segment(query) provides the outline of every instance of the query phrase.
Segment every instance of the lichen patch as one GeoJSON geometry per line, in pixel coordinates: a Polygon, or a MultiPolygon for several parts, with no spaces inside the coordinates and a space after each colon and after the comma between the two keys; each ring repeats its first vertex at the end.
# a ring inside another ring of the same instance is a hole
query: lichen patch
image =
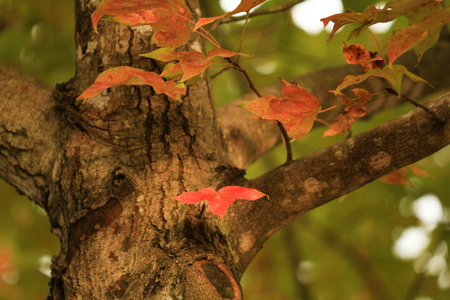
{"type": "Polygon", "coordinates": [[[324,189],[328,187],[328,184],[325,182],[318,181],[316,178],[312,177],[310,177],[304,181],[304,187],[307,193],[316,193],[320,192],[324,189]]]}
{"type": "Polygon", "coordinates": [[[255,242],[255,237],[251,232],[247,232],[247,233],[241,236],[239,240],[239,251],[242,253],[249,252],[247,251],[251,250],[255,242]]]}
{"type": "Polygon", "coordinates": [[[375,170],[381,170],[387,168],[391,163],[392,157],[388,153],[384,151],[380,151],[375,155],[371,157],[370,158],[369,162],[369,166],[375,170]]]}
{"type": "Polygon", "coordinates": [[[202,52],[202,45],[199,43],[200,42],[196,40],[192,42],[191,47],[194,51],[201,52],[202,52]]]}

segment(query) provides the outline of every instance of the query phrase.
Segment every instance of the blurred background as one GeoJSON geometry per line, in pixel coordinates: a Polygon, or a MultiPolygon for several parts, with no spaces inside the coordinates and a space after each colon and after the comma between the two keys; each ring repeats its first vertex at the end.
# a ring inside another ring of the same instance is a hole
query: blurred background
{"type": "MultiPolygon", "coordinates": [[[[429,173],[429,177],[419,177],[409,174],[413,187],[405,185],[390,185],[378,180],[350,194],[325,205],[293,222],[270,239],[252,263],[242,279],[245,300],[279,300],[387,299],[450,300],[450,272],[448,248],[450,228],[450,146],[433,155],[415,164],[429,173]]],[[[280,77],[287,79],[327,67],[345,64],[342,54],[342,44],[353,27],[345,28],[337,33],[330,45],[326,44],[331,26],[324,31],[319,19],[340,12],[346,7],[361,12],[369,3],[383,7],[382,2],[365,0],[307,0],[295,6],[292,10],[250,19],[241,51],[255,56],[240,60],[258,87],[276,83],[280,77]]],[[[74,28],[73,1],[41,0],[0,0],[0,65],[19,69],[52,85],[69,80],[74,73],[74,28]]],[[[0,300],[45,299],[48,291],[50,257],[59,251],[58,239],[50,233],[48,220],[44,211],[16,192],[13,188],[0,180],[0,300]]],[[[249,91],[240,74],[226,70],[212,80],[216,104],[222,105],[249,91]]],[[[292,143],[295,159],[344,140],[342,136],[323,138],[322,134],[327,128],[321,127],[292,143]]],[[[233,50],[238,49],[243,27],[243,21],[219,25],[212,33],[223,47],[233,50]]],[[[262,158],[248,169],[248,177],[253,178],[283,163],[285,158],[285,149],[280,145],[262,158]]],[[[353,126],[353,135],[368,130],[412,109],[409,104],[381,113],[369,120],[359,121],[353,126]]],[[[236,7],[240,0],[201,0],[204,15],[219,15],[236,7]]],[[[407,18],[400,18],[393,23],[371,29],[383,50],[391,30],[407,24],[407,18]]],[[[350,42],[363,44],[374,52],[379,50],[371,34],[364,33],[350,42]]],[[[269,0],[258,9],[274,7],[291,2],[287,0],[269,0]]],[[[212,68],[209,74],[215,74],[221,68],[212,68]]]]}

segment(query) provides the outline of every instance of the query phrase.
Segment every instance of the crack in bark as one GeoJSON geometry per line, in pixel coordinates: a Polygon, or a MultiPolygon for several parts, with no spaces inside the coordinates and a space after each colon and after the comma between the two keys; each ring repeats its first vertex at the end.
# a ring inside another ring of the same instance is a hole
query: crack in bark
{"type": "Polygon", "coordinates": [[[179,190],[179,194],[180,194],[186,191],[186,189],[184,183],[184,177],[183,179],[184,173],[184,167],[182,159],[180,155],[178,154],[179,165],[179,169],[178,178],[180,188],[179,190]]]}
{"type": "MultiPolygon", "coordinates": [[[[154,119],[153,114],[150,97],[147,97],[148,109],[146,117],[144,127],[145,125],[145,132],[146,150],[147,156],[149,163],[150,168],[153,161],[152,160],[152,151],[153,149],[151,140],[153,133],[153,127],[154,119]]],[[[141,94],[138,88],[138,96],[141,100],[141,94]]]]}
{"type": "Polygon", "coordinates": [[[167,237],[167,230],[168,232],[167,226],[168,222],[164,215],[164,207],[165,200],[167,197],[166,193],[163,186],[161,186],[162,197],[160,199],[160,208],[159,215],[161,219],[162,223],[162,226],[163,230],[161,230],[161,232],[159,236],[160,238],[160,245],[164,251],[164,249],[165,249],[170,251],[171,250],[165,246],[169,243],[169,241],[167,237]]]}
{"type": "Polygon", "coordinates": [[[188,150],[190,155],[193,157],[197,156],[196,155],[192,145],[194,145],[196,141],[196,137],[195,134],[191,134],[190,129],[189,123],[189,119],[183,114],[181,107],[183,106],[179,105],[177,109],[178,115],[181,116],[182,122],[181,127],[182,127],[185,134],[189,137],[189,141],[187,147],[188,150]]]}
{"type": "Polygon", "coordinates": [[[131,52],[131,50],[134,44],[134,32],[132,28],[130,27],[128,27],[128,28],[130,32],[130,37],[129,39],[127,53],[129,57],[130,61],[129,66],[132,66],[133,64],[133,56],[131,52]]]}
{"type": "Polygon", "coordinates": [[[170,151],[170,133],[171,133],[169,116],[170,106],[170,102],[166,99],[165,99],[166,104],[165,108],[162,112],[162,119],[163,131],[160,137],[160,140],[163,144],[164,148],[164,153],[169,156],[168,157],[168,161],[169,161],[167,168],[168,167],[170,166],[172,161],[173,155],[170,151]]]}

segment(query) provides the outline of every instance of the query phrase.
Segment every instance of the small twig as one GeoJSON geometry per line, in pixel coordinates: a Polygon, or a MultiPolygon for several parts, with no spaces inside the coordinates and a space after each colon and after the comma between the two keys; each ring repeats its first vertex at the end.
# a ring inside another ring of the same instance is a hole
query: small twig
{"type": "Polygon", "coordinates": [[[246,79],[249,84],[250,89],[259,97],[262,97],[262,95],[256,88],[248,74],[247,71],[238,64],[235,62],[230,58],[226,58],[226,59],[230,64],[232,67],[239,71],[244,75],[246,79]]]}
{"type": "Polygon", "coordinates": [[[330,123],[326,122],[326,121],[316,117],[314,121],[318,122],[322,124],[330,127],[331,125],[330,123]]]}
{"type": "MultiPolygon", "coordinates": [[[[241,37],[239,47],[238,53],[240,53],[242,48],[242,45],[246,29],[248,24],[249,16],[249,12],[247,12],[246,15],[245,23],[243,28],[241,37]]],[[[239,63],[240,55],[238,55],[236,61],[238,65],[239,63]]]]}
{"type": "Polygon", "coordinates": [[[230,69],[232,69],[232,67],[228,66],[226,66],[216,73],[210,76],[210,79],[213,79],[221,74],[226,71],[230,69]]]}
{"type": "MultiPolygon", "coordinates": [[[[271,14],[281,12],[287,10],[300,3],[306,0],[296,0],[279,6],[270,8],[262,10],[258,10],[253,12],[249,14],[249,18],[251,18],[257,16],[271,14]]],[[[221,19],[220,19],[213,23],[210,30],[211,32],[215,30],[219,25],[227,23],[235,22],[243,20],[247,18],[247,16],[241,16],[235,17],[232,16],[221,19]]]]}
{"type": "MultiPolygon", "coordinates": [[[[288,165],[292,163],[293,161],[292,149],[291,147],[289,138],[286,130],[281,122],[277,121],[277,124],[280,129],[281,132],[286,146],[287,154],[287,159],[285,164],[283,165],[288,165]]],[[[225,59],[237,70],[244,74],[245,77],[251,89],[259,98],[263,97],[262,95],[256,88],[248,74],[247,71],[238,64],[230,58],[225,59]]]]}
{"type": "MultiPolygon", "coordinates": [[[[417,107],[419,107],[425,111],[429,114],[440,123],[445,123],[445,120],[442,120],[436,113],[432,111],[428,108],[415,101],[404,95],[401,95],[401,97],[410,103],[417,107]]],[[[384,88],[390,93],[398,96],[398,93],[394,90],[390,88],[384,88]]]]}

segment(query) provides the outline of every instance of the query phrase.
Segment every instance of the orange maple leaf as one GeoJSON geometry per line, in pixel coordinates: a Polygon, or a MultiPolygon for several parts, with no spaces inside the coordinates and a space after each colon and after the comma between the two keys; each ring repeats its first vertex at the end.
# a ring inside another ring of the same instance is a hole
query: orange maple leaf
{"type": "Polygon", "coordinates": [[[163,93],[172,98],[179,100],[181,100],[181,96],[186,93],[186,89],[184,85],[176,83],[172,81],[166,81],[159,75],[153,72],[150,72],[126,66],[111,68],[101,73],[92,85],[81,94],[77,99],[82,100],[96,96],[106,89],[123,85],[148,85],[152,86],[156,93],[161,94],[163,93]]]}
{"type": "Polygon", "coordinates": [[[272,95],[270,95],[253,100],[241,106],[256,114],[263,119],[272,120],[277,120],[284,125],[289,135],[297,138],[304,135],[310,131],[314,121],[320,109],[318,99],[304,88],[297,84],[291,84],[282,79],[282,92],[285,97],[283,98],[272,95]]]}
{"type": "Polygon", "coordinates": [[[343,54],[345,59],[347,63],[352,64],[358,65],[365,73],[373,69],[379,68],[383,67],[384,59],[375,52],[370,52],[365,49],[362,45],[358,44],[354,44],[347,46],[344,42],[343,54]]]}
{"type": "Polygon", "coordinates": [[[243,199],[247,200],[252,201],[259,199],[267,195],[257,190],[243,187],[235,186],[228,186],[221,188],[217,193],[212,187],[205,188],[196,192],[187,192],[180,195],[171,199],[173,199],[184,203],[191,204],[195,204],[200,202],[204,200],[208,200],[208,205],[212,213],[221,217],[219,218],[223,218],[228,207],[232,204],[238,199],[243,199]]]}
{"type": "Polygon", "coordinates": [[[104,15],[108,15],[110,19],[119,23],[130,26],[145,25],[151,25],[154,32],[152,38],[152,42],[161,47],[177,47],[186,43],[190,36],[191,31],[187,25],[187,21],[192,17],[190,11],[183,0],[103,0],[94,12],[91,17],[94,29],[97,33],[97,25],[99,21],[104,15]]]}

